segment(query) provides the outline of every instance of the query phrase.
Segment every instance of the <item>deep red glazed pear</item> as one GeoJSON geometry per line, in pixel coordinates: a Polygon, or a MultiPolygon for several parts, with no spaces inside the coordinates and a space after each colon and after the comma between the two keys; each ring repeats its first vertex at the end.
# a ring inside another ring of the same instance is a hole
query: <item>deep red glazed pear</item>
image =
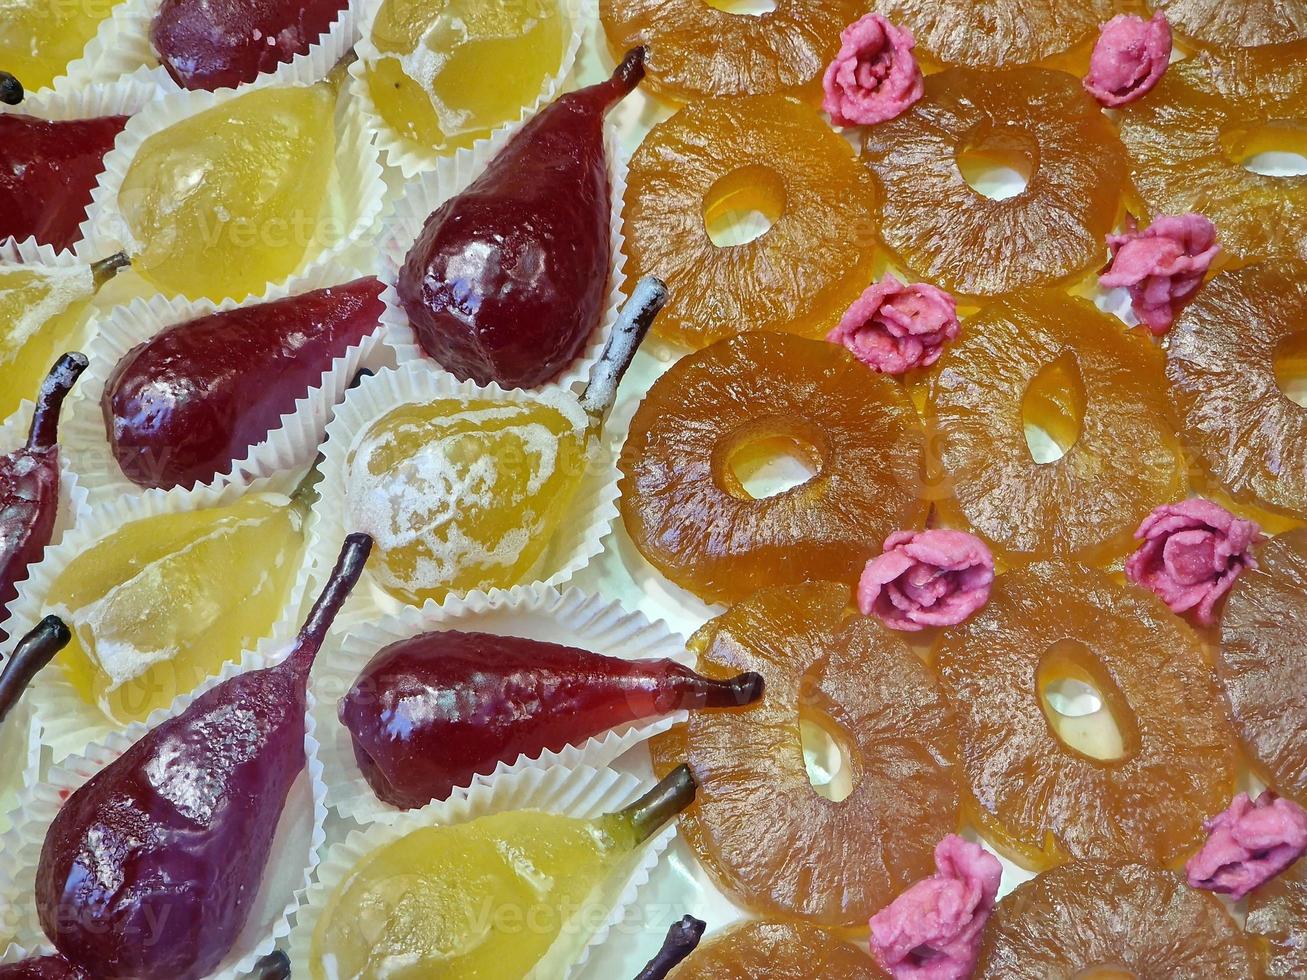
{"type": "Polygon", "coordinates": [[[92,191],[104,169],[103,160],[128,121],[128,116],[111,116],[81,120],[53,121],[12,113],[0,114],[0,239],[11,236],[20,241],[29,237],[60,250],[70,250],[81,238],[80,226],[85,219],[92,191]]]}
{"type": "Polygon", "coordinates": [[[56,955],[26,959],[14,964],[0,965],[0,980],[91,980],[90,976],[61,956],[56,955]]]}
{"type": "Polygon", "coordinates": [[[214,314],[168,328],[123,356],[107,382],[101,402],[109,444],[124,475],[140,486],[168,488],[206,483],[223,473],[268,435],[322,377],[334,360],[375,330],[384,310],[381,282],[368,278],[276,301],[214,314]]]}
{"type": "Polygon", "coordinates": [[[390,645],[373,657],[339,705],[339,719],[350,730],[358,763],[379,799],[405,809],[445,799],[455,787],[467,785],[476,774],[492,774],[497,764],[579,743],[614,727],[684,709],[740,707],[758,700],[764,685],[759,674],[745,673],[729,680],[712,680],[668,659],[623,660],[551,643],[488,634],[447,631],[425,634],[390,645]]]}
{"type": "Polygon", "coordinates": [[[552,380],[583,351],[602,318],[611,268],[611,190],[604,138],[604,116],[609,109],[634,89],[644,75],[644,50],[629,53],[609,81],[565,95],[542,110],[517,133],[473,184],[429,216],[401,271],[397,291],[424,350],[459,379],[528,389],[552,380]]]}
{"type": "MultiPolygon", "coordinates": [[[[68,353],[59,358],[42,385],[26,446],[0,458],[0,622],[4,621],[6,608],[17,596],[17,584],[26,578],[29,567],[39,560],[52,535],[57,514],[60,488],[60,470],[57,437],[59,415],[64,399],[89,363],[81,353],[68,353]]],[[[4,629],[0,627],[0,643],[7,639],[4,629]]]]}
{"type": "Polygon", "coordinates": [[[279,666],[238,675],[200,696],[183,712],[153,729],[67,799],[47,833],[37,874],[36,903],[42,927],[60,953],[104,980],[155,978],[196,980],[213,972],[232,949],[257,894],[287,795],[305,767],[306,698],[309,671],[334,617],[360,576],[373,542],[365,535],[350,535],[326,587],[308,617],[290,654],[279,666]]]}
{"type": "Polygon", "coordinates": [[[163,0],[151,27],[151,42],[161,63],[181,88],[210,91],[242,85],[308,51],[339,17],[349,0],[163,0]]]}

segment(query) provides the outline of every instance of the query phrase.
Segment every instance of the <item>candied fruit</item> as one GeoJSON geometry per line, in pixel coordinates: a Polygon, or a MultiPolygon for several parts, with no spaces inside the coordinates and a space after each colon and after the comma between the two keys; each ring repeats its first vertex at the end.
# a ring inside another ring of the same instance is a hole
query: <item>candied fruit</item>
{"type": "Polygon", "coordinates": [[[63,0],[5,0],[0,5],[0,67],[17,77],[28,92],[50,87],[55,80],[65,75],[70,64],[83,56],[86,47],[121,0],[86,0],[82,3],[63,0]]]}
{"type": "Polygon", "coordinates": [[[1071,555],[1095,565],[1134,550],[1133,531],[1156,506],[1183,498],[1188,487],[1180,444],[1167,420],[1162,354],[1148,340],[1125,333],[1118,321],[1099,312],[1090,302],[1047,290],[992,306],[968,321],[959,340],[948,349],[931,376],[925,414],[936,475],[954,496],[938,505],[948,522],[971,527],[1011,560],[1071,555]],[[1028,424],[1044,431],[1064,455],[1038,462],[1025,432],[1028,424]]]}
{"type": "Polygon", "coordinates": [[[1222,617],[1220,650],[1217,661],[1217,672],[1248,755],[1275,788],[1287,796],[1307,799],[1307,673],[1302,669],[1307,660],[1307,529],[1301,528],[1275,538],[1256,552],[1258,568],[1245,570],[1230,597],[1222,617]]]}
{"type": "Polygon", "coordinates": [[[1148,0],[1149,7],[1165,14],[1175,30],[1191,45],[1221,49],[1278,45],[1307,39],[1307,3],[1301,0],[1180,0],[1148,0]]]}
{"type": "Polygon", "coordinates": [[[907,394],[895,381],[870,371],[838,345],[779,334],[745,333],[683,358],[655,382],[636,413],[620,461],[622,473],[620,508],[627,530],[644,556],[673,582],[710,601],[737,601],[766,586],[829,578],[853,584],[890,532],[922,524],[926,507],[920,496],[923,432],[907,394]],[[816,466],[817,473],[801,485],[768,497],[753,498],[737,474],[736,461],[763,446],[791,445],[816,466]]]}
{"type": "Polygon", "coordinates": [[[761,672],[766,683],[763,699],[747,709],[701,712],[651,743],[656,771],[662,775],[683,761],[689,764],[701,787],[696,801],[681,818],[681,834],[720,887],[737,902],[762,915],[802,919],[831,928],[860,926],[910,884],[934,872],[933,851],[938,840],[958,827],[958,795],[954,717],[929,670],[903,641],[873,620],[849,614],[849,589],[832,583],[763,590],[706,625],[689,643],[699,657],[697,670],[713,677],[730,677],[743,670],[761,672]],[[805,730],[814,728],[835,742],[851,780],[846,798],[819,795],[804,764],[805,730]]]}
{"type": "Polygon", "coordinates": [[[825,931],[809,924],[754,920],[742,923],[707,939],[678,967],[669,974],[669,980],[753,980],[762,976],[772,980],[809,980],[820,977],[842,980],[871,980],[885,976],[871,959],[852,945],[825,931]]]}
{"type": "Polygon", "coordinates": [[[0,421],[17,411],[23,399],[35,400],[42,381],[59,355],[74,347],[89,302],[96,290],[91,268],[85,265],[59,266],[5,265],[0,268],[0,421]]]}
{"type": "Polygon", "coordinates": [[[1200,639],[1153,595],[1083,566],[1047,561],[999,576],[988,606],[965,624],[944,634],[935,662],[948,698],[958,713],[966,807],[975,825],[1003,852],[1025,867],[1041,870],[1072,859],[1140,861],[1165,867],[1201,844],[1203,819],[1224,809],[1233,794],[1237,759],[1236,739],[1200,639]],[[1090,698],[1103,725],[1092,742],[1087,738],[1091,723],[1080,706],[1059,699],[1073,685],[1090,698]]]}
{"type": "Polygon", "coordinates": [[[698,348],[741,331],[770,330],[822,337],[834,326],[872,280],[875,196],[874,184],[858,165],[847,142],[833,132],[815,109],[785,96],[758,96],[695,102],[652,130],[631,159],[624,210],[628,277],[657,276],[669,285],[672,299],[653,328],[662,336],[698,348]],[[758,211],[772,223],[765,233],[749,242],[718,246],[710,235],[710,224],[725,213],[758,211]]]}
{"type": "Polygon", "coordinates": [[[1246,931],[1262,939],[1268,945],[1264,976],[1272,978],[1299,978],[1307,976],[1307,862],[1300,860],[1293,868],[1252,893],[1248,900],[1246,931]]]}
{"type": "Polygon", "coordinates": [[[1307,515],[1307,402],[1293,385],[1307,373],[1307,262],[1279,260],[1224,273],[1213,280],[1193,301],[1169,334],[1166,370],[1170,403],[1184,443],[1209,475],[1237,501],[1300,516],[1307,515]]]}
{"type": "Polygon", "coordinates": [[[1053,286],[1101,268],[1106,256],[1105,236],[1117,224],[1126,177],[1125,153],[1112,126],[1072,74],[1035,67],[992,71],[957,68],[926,77],[926,96],[899,118],[867,130],[862,157],[880,180],[884,198],[881,237],[917,277],[929,280],[961,296],[993,296],[1035,286],[1053,286]],[[961,163],[972,158],[1011,163],[1019,171],[1030,171],[1025,189],[1006,199],[989,198],[968,184],[961,163]]]}
{"type": "Polygon", "coordinates": [[[1260,975],[1258,955],[1219,900],[1210,894],[1189,888],[1178,873],[1132,864],[1121,866],[1076,861],[1022,884],[999,903],[990,922],[976,980],[1063,980],[1126,977],[1156,980],[1253,980],[1260,975]]]}

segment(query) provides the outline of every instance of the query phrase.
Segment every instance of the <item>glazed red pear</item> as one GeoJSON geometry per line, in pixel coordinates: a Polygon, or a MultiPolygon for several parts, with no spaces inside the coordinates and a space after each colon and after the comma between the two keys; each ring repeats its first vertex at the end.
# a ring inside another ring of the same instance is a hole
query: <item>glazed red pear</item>
{"type": "Polygon", "coordinates": [[[110,116],[78,120],[54,121],[13,113],[0,114],[0,239],[10,236],[20,241],[31,237],[58,250],[69,250],[81,240],[80,226],[85,219],[92,191],[104,169],[103,160],[128,121],[128,116],[110,116]]]}
{"type": "MultiPolygon", "coordinates": [[[[89,362],[81,353],[68,353],[58,360],[45,380],[40,391],[26,446],[0,458],[0,624],[5,620],[5,610],[18,595],[17,584],[27,578],[29,567],[39,561],[52,536],[57,515],[60,489],[60,468],[57,435],[59,415],[64,400],[89,362]]],[[[6,631],[0,626],[0,643],[7,639],[6,631]]]]}
{"type": "Polygon", "coordinates": [[[499,763],[573,745],[620,725],[687,709],[740,707],[758,700],[764,687],[761,675],[746,672],[725,680],[708,679],[669,659],[622,660],[556,644],[490,634],[443,631],[420,635],[385,647],[366,666],[339,705],[339,719],[350,731],[358,764],[379,799],[406,810],[447,798],[455,787],[468,785],[476,774],[490,775],[499,763]]]}
{"type": "Polygon", "coordinates": [[[38,672],[48,665],[55,655],[68,644],[72,636],[65,623],[56,616],[47,616],[18,643],[0,670],[0,725],[4,722],[38,672]]]}
{"type": "Polygon", "coordinates": [[[89,975],[60,955],[24,959],[14,964],[0,965],[0,980],[90,980],[89,975]]]}
{"type": "Polygon", "coordinates": [[[380,298],[384,286],[375,278],[368,278],[267,303],[221,312],[170,327],[128,352],[114,369],[102,395],[101,406],[110,447],[124,475],[139,486],[167,488],[205,483],[226,472],[267,436],[322,377],[334,361],[376,329],[385,307],[380,298]]]}
{"type": "Polygon", "coordinates": [[[553,380],[585,349],[604,312],[612,261],[610,230],[612,195],[604,136],[604,114],[635,88],[644,75],[644,49],[636,49],[626,56],[610,80],[560,97],[524,126],[465,191],[446,202],[428,218],[401,271],[398,284],[400,298],[424,350],[459,379],[529,389],[553,380]]]}
{"type": "Polygon", "coordinates": [[[156,54],[171,77],[184,89],[213,91],[247,83],[308,51],[339,17],[349,0],[163,0],[151,27],[150,38],[156,54]]]}
{"type": "Polygon", "coordinates": [[[365,534],[347,537],[337,564],[286,659],[278,666],[237,675],[198,697],[185,711],[155,727],[69,797],[47,831],[37,873],[35,899],[42,927],[59,952],[103,980],[154,978],[197,980],[212,973],[227,956],[245,924],[257,894],[288,793],[305,768],[307,682],[311,666],[331,624],[362,571],[373,542],[365,534]]]}

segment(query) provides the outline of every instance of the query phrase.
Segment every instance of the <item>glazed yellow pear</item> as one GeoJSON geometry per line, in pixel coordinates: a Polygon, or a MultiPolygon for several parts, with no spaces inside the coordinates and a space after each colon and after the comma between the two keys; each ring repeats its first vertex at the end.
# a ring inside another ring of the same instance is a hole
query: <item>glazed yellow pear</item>
{"type": "Polygon", "coordinates": [[[60,0],[0,0],[0,68],[16,77],[27,90],[33,92],[50,86],[55,79],[65,74],[70,63],[82,57],[87,45],[96,34],[102,22],[109,17],[120,0],[85,0],[81,2],[64,2],[60,0]]]}

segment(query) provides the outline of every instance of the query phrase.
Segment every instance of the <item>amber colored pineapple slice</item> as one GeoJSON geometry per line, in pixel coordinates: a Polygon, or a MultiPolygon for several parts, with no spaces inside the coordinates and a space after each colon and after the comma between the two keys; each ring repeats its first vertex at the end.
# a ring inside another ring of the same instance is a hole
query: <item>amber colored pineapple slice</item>
{"type": "Polygon", "coordinates": [[[1275,978],[1299,978],[1307,976],[1307,862],[1300,861],[1288,871],[1255,890],[1249,898],[1246,925],[1247,932],[1262,938],[1268,946],[1264,976],[1275,978]]]}
{"type": "Polygon", "coordinates": [[[1148,0],[1150,8],[1164,12],[1175,31],[1192,45],[1222,50],[1230,48],[1275,45],[1307,39],[1307,4],[1302,0],[1190,0],[1148,0]]]}
{"type": "Polygon", "coordinates": [[[767,686],[762,700],[748,709],[701,712],[652,743],[655,769],[662,774],[687,761],[701,786],[695,804],[681,817],[681,834],[721,888],[739,903],[763,916],[804,919],[828,927],[859,926],[912,882],[933,873],[933,847],[958,825],[958,796],[954,717],[930,672],[899,637],[871,619],[848,615],[849,589],[829,582],[765,590],[704,626],[689,646],[699,654],[698,669],[712,677],[727,677],[745,669],[762,673],[767,686]],[[805,766],[802,723],[818,726],[840,745],[853,779],[851,793],[839,802],[816,793],[805,766]]]}
{"type": "Polygon", "coordinates": [[[1260,975],[1257,954],[1219,900],[1211,894],[1188,888],[1180,874],[1132,864],[1118,867],[1078,861],[1049,872],[1019,886],[999,903],[988,925],[977,980],[1197,980],[1252,980],[1260,975]]]}
{"type": "Polygon", "coordinates": [[[646,86],[664,97],[679,101],[718,96],[753,95],[793,92],[819,98],[822,72],[840,49],[840,31],[866,11],[858,0],[775,0],[773,9],[760,16],[732,13],[704,0],[600,0],[600,14],[612,52],[617,57],[640,44],[648,47],[646,86]]]}
{"type": "Polygon", "coordinates": [[[1112,126],[1075,77],[1063,72],[1034,68],[987,71],[957,68],[926,78],[926,97],[899,118],[868,129],[862,155],[882,184],[885,201],[881,236],[914,274],[964,296],[992,296],[1034,286],[1049,286],[1079,277],[1099,268],[1106,259],[1105,235],[1117,224],[1126,172],[1125,153],[1112,126]],[[984,196],[965,180],[958,158],[969,153],[1000,159],[1013,158],[1031,171],[1026,188],[1014,196],[1000,200],[984,196]]]}
{"type": "Polygon", "coordinates": [[[1202,819],[1225,808],[1234,792],[1237,740],[1199,638],[1152,594],[1080,565],[1046,562],[999,576],[987,607],[961,627],[944,634],[935,663],[948,696],[959,714],[962,761],[970,815],[994,845],[1022,865],[1038,871],[1071,859],[1145,862],[1165,867],[1202,842],[1202,819]],[[1115,751],[1090,755],[1063,738],[1066,716],[1056,711],[1049,696],[1053,684],[1074,679],[1095,689],[1120,738],[1115,751]]]}
{"type": "Polygon", "coordinates": [[[1299,529],[1277,537],[1257,552],[1258,568],[1243,573],[1222,615],[1221,642],[1217,668],[1237,727],[1248,753],[1266,778],[1285,795],[1307,800],[1307,659],[1307,529],[1299,529]]]}
{"type": "Polygon", "coordinates": [[[629,278],[656,275],[669,284],[672,299],[654,326],[660,334],[697,348],[744,330],[772,330],[824,337],[872,279],[875,195],[873,182],[858,165],[847,142],[835,134],[816,110],[789,97],[760,96],[693,103],[651,131],[631,160],[624,208],[629,278]],[[762,236],[741,244],[718,246],[710,238],[707,219],[725,210],[759,211],[774,222],[762,236]]]}
{"type": "Polygon", "coordinates": [[[682,359],[656,381],[635,415],[621,458],[621,510],[627,530],[645,557],[675,583],[710,601],[736,601],[766,586],[832,578],[852,584],[888,534],[901,528],[921,526],[926,506],[921,497],[923,431],[908,396],[896,382],[868,370],[838,345],[771,333],[745,333],[682,359]],[[776,495],[754,499],[741,483],[732,465],[738,456],[772,439],[810,448],[817,473],[804,483],[776,495]]]}
{"type": "Polygon", "coordinates": [[[884,976],[870,957],[848,943],[819,928],[806,924],[754,920],[743,923],[710,938],[670,974],[670,980],[754,980],[765,977],[769,980],[810,980],[818,977],[844,980],[873,980],[884,976]]]}
{"type": "Polygon", "coordinates": [[[1302,516],[1307,514],[1307,409],[1290,398],[1277,379],[1276,364],[1300,371],[1307,354],[1307,263],[1284,260],[1222,274],[1212,281],[1186,310],[1168,337],[1167,368],[1169,397],[1186,446],[1233,498],[1302,516]]]}
{"type": "Polygon", "coordinates": [[[992,307],[968,320],[959,341],[949,347],[932,375],[925,412],[936,475],[954,496],[939,505],[948,522],[971,527],[1012,560],[1072,555],[1091,564],[1103,563],[1134,549],[1133,532],[1154,507],[1186,497],[1185,462],[1167,415],[1162,355],[1148,339],[1125,333],[1118,320],[1104,315],[1086,301],[1048,290],[992,307]],[[1026,420],[1047,431],[1066,452],[1060,459],[1037,463],[1026,436],[1026,420]]]}

